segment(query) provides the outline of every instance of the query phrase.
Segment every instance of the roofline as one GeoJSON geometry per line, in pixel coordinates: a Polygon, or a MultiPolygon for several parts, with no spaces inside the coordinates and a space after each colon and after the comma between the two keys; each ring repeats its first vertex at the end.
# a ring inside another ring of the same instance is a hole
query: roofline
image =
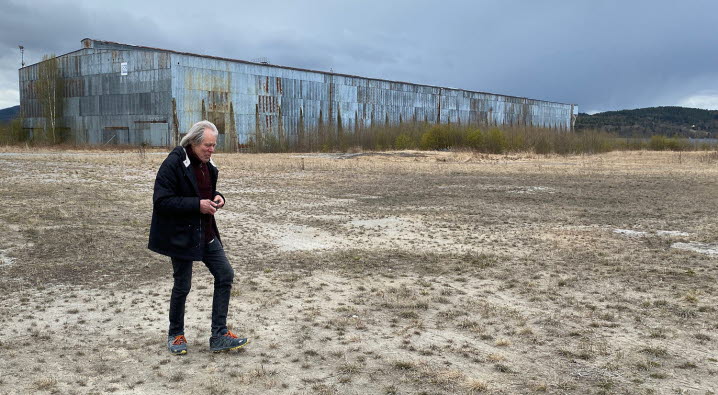
{"type": "MultiPolygon", "coordinates": [[[[160,51],[182,55],[199,57],[218,60],[247,64],[271,67],[306,72],[318,73],[328,75],[335,75],[344,77],[365,79],[383,82],[396,83],[417,86],[456,91],[461,91],[482,94],[499,96],[536,101],[540,102],[567,105],[575,106],[578,104],[557,102],[539,99],[533,99],[525,97],[486,92],[468,90],[464,89],[447,87],[393,80],[339,73],[316,70],[287,66],[254,62],[238,59],[229,58],[200,54],[159,48],[114,42],[112,41],[98,40],[90,38],[85,38],[80,41],[90,40],[98,43],[123,46],[143,50],[160,51]]],[[[90,48],[82,48],[59,56],[65,56],[90,48]]]]}
{"type": "MultiPolygon", "coordinates": [[[[57,58],[61,57],[62,56],[66,56],[71,55],[75,53],[80,52],[84,50],[84,48],[82,49],[80,49],[69,52],[64,54],[56,55],[54,56],[57,58]]],[[[41,60],[41,61],[31,64],[24,66],[18,69],[18,71],[24,69],[41,63],[45,61],[46,60],[41,60]]]]}

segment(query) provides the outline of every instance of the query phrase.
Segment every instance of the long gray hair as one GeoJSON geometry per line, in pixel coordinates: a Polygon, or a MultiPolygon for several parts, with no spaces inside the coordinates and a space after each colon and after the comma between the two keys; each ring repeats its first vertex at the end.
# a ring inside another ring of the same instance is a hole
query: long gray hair
{"type": "Polygon", "coordinates": [[[205,129],[209,129],[215,136],[219,134],[217,127],[213,123],[206,120],[204,120],[194,124],[190,129],[188,133],[180,140],[180,145],[186,148],[192,145],[200,145],[202,142],[204,137],[205,129]]]}

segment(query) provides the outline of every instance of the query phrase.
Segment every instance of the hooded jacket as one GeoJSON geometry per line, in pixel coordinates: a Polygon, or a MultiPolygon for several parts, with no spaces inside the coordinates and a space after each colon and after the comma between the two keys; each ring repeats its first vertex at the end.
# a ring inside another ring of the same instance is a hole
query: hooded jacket
{"type": "MultiPolygon", "coordinates": [[[[202,259],[204,250],[199,191],[193,170],[185,148],[178,146],[173,149],[158,170],[154,186],[153,201],[153,209],[148,248],[153,251],[170,257],[187,260],[198,261],[202,259]]],[[[218,195],[224,197],[216,189],[218,170],[211,159],[207,164],[214,198],[218,195]]],[[[216,223],[213,228],[216,236],[221,241],[216,223]]]]}

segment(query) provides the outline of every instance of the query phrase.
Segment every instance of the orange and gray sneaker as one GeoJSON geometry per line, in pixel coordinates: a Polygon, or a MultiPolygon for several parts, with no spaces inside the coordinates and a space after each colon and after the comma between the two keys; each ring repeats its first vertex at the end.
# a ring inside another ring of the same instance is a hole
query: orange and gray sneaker
{"type": "Polygon", "coordinates": [[[241,338],[229,331],[223,335],[219,336],[211,336],[209,342],[210,346],[210,350],[214,352],[219,352],[233,350],[238,349],[244,346],[250,342],[247,338],[241,338]]]}
{"type": "Polygon", "coordinates": [[[187,343],[186,339],[184,335],[179,335],[175,336],[168,336],[167,346],[171,354],[176,355],[183,355],[187,353],[187,343]]]}

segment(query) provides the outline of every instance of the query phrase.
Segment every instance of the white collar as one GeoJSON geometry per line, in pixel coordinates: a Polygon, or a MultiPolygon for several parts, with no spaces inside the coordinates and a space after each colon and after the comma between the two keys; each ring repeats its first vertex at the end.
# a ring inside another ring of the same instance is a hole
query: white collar
{"type": "MultiPolygon", "coordinates": [[[[189,167],[191,163],[187,152],[184,146],[182,148],[185,154],[185,159],[182,163],[186,166],[184,167],[189,167]]],[[[216,169],[217,167],[217,166],[214,161],[210,158],[209,163],[211,163],[216,169]]]]}
{"type": "Polygon", "coordinates": [[[184,167],[189,167],[191,163],[189,157],[185,148],[183,146],[182,148],[185,154],[185,161],[184,159],[183,164],[186,166],[184,167]]]}

